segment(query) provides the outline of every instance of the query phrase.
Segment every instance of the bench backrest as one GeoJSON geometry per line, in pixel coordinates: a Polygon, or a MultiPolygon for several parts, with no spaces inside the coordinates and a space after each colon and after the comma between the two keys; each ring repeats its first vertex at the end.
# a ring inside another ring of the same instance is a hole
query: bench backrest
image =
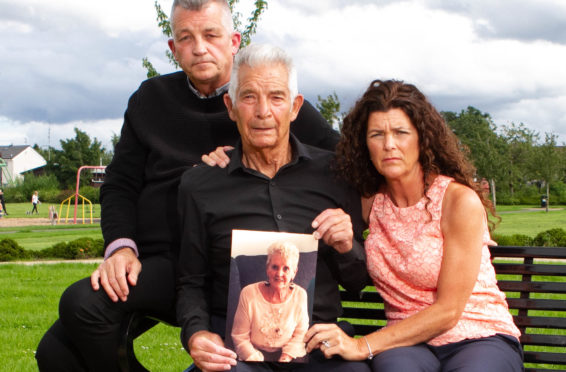
{"type": "MultiPolygon", "coordinates": [[[[492,246],[490,249],[501,290],[506,292],[508,304],[516,325],[520,328],[522,334],[521,339],[525,356],[526,371],[541,371],[549,365],[566,366],[566,247],[532,247],[492,246]]],[[[344,310],[344,318],[354,325],[356,334],[365,335],[386,324],[382,298],[373,287],[366,287],[361,296],[341,291],[344,310]]]]}

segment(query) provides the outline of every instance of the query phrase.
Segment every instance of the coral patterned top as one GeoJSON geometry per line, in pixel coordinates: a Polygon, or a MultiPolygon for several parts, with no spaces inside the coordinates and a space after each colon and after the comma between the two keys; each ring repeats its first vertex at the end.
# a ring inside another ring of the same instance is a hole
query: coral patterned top
{"type": "MultiPolygon", "coordinates": [[[[442,213],[442,203],[446,189],[453,179],[445,176],[437,176],[427,193],[430,202],[424,197],[415,205],[404,208],[396,207],[388,195],[379,192],[375,197],[370,214],[369,223],[370,233],[365,243],[368,271],[377,289],[385,301],[385,310],[389,325],[396,323],[430,306],[436,299],[437,285],[443,253],[443,238],[440,225],[442,213]]],[[[437,346],[464,340],[491,336],[500,333],[520,337],[520,332],[514,324],[503,293],[498,289],[494,269],[491,263],[488,243],[491,242],[486,220],[485,224],[480,271],[472,293],[456,326],[444,333],[428,341],[431,345],[437,346]]]]}

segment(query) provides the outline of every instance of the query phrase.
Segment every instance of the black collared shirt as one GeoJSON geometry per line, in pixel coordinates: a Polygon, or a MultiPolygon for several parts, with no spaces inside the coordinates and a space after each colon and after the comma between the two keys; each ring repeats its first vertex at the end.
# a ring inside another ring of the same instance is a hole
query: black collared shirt
{"type": "Polygon", "coordinates": [[[191,335],[200,330],[209,330],[210,315],[226,317],[232,229],[275,231],[312,234],[311,221],[326,208],[341,208],[351,215],[354,228],[355,240],[351,252],[340,254],[321,241],[319,245],[313,314],[313,321],[335,321],[342,311],[338,289],[338,283],[350,291],[360,291],[365,285],[367,276],[361,235],[364,227],[361,217],[360,196],[334,177],[330,169],[333,153],[301,144],[292,136],[293,157],[290,163],[282,167],[272,179],[260,173],[245,167],[241,162],[241,144],[232,152],[229,166],[224,169],[216,167],[201,166],[188,170],[183,174],[179,190],[179,206],[182,234],[179,268],[177,311],[178,322],[182,327],[182,340],[185,347],[191,335]]]}

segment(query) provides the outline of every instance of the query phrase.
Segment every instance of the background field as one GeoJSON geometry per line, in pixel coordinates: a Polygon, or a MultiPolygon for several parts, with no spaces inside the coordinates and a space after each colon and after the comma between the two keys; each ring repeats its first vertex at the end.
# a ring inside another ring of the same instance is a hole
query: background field
{"type": "MultiPolygon", "coordinates": [[[[7,264],[0,264],[0,343],[5,346],[0,350],[0,371],[37,371],[34,355],[38,343],[44,333],[58,316],[58,302],[61,294],[67,286],[79,279],[89,276],[98,264],[65,263],[61,264],[39,264],[35,265],[7,264]]],[[[159,325],[140,337],[135,344],[136,355],[150,370],[169,371],[180,371],[190,364],[190,359],[179,343],[179,329],[163,325],[159,325]]],[[[40,249],[48,247],[59,241],[68,241],[87,236],[95,238],[101,237],[99,224],[87,225],[62,224],[57,226],[0,227],[0,239],[7,237],[13,238],[26,249],[40,249]]],[[[554,210],[547,213],[530,206],[499,207],[498,212],[502,219],[495,232],[499,234],[525,234],[533,237],[542,231],[557,227],[566,228],[566,209],[554,210]]],[[[26,216],[25,212],[29,207],[27,202],[22,204],[9,204],[7,208],[11,215],[6,218],[37,218],[26,216]]],[[[95,205],[96,216],[99,217],[99,207],[95,205]]]]}

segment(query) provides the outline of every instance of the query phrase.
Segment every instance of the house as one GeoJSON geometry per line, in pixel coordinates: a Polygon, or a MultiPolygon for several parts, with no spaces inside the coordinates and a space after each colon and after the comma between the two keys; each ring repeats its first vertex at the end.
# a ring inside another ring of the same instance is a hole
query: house
{"type": "Polygon", "coordinates": [[[4,186],[17,180],[23,180],[23,173],[44,167],[47,163],[43,157],[29,145],[25,145],[17,146],[12,145],[8,146],[0,146],[0,185],[4,186]]]}

